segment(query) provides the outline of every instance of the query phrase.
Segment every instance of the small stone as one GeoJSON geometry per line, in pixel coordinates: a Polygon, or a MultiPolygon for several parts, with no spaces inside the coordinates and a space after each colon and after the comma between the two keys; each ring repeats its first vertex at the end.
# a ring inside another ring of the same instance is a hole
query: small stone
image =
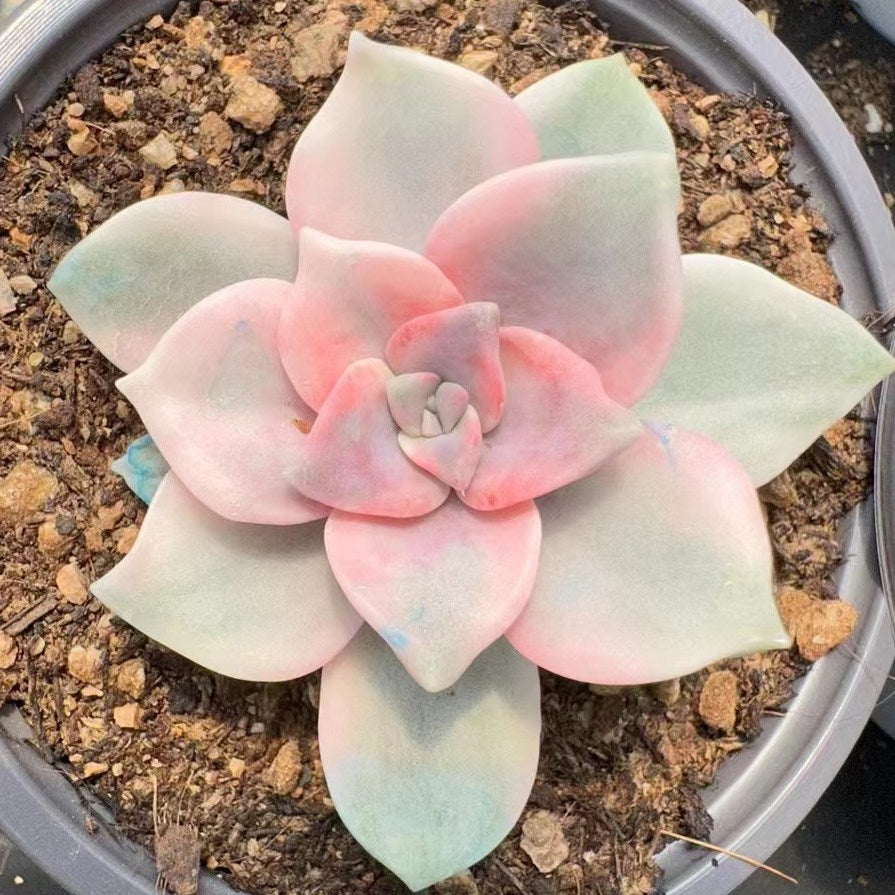
{"type": "Polygon", "coordinates": [[[219,64],[219,69],[224,76],[231,78],[235,78],[241,75],[247,74],[251,69],[251,60],[248,56],[242,55],[225,55],[221,60],[219,64]]]}
{"type": "Polygon", "coordinates": [[[702,227],[707,228],[720,221],[732,213],[734,208],[732,198],[727,194],[721,193],[709,196],[700,203],[697,213],[697,221],[702,227]]]}
{"type": "Polygon", "coordinates": [[[492,71],[500,55],[495,50],[480,49],[482,50],[471,50],[461,55],[458,60],[459,65],[484,76],[489,76],[492,71]]]}
{"type": "Polygon", "coordinates": [[[310,79],[330,76],[338,66],[340,45],[343,33],[343,22],[339,17],[312,25],[293,34],[291,38],[293,49],[291,65],[293,75],[298,82],[302,83],[310,79]]]}
{"type": "Polygon", "coordinates": [[[757,168],[764,178],[769,179],[776,175],[779,169],[779,165],[776,159],[773,155],[767,155],[756,163],[757,168]]]}
{"type": "Polygon", "coordinates": [[[8,231],[10,239],[15,246],[26,252],[29,252],[34,239],[34,235],[23,231],[19,227],[14,227],[8,231]]]}
{"type": "Polygon", "coordinates": [[[710,727],[730,733],[736,725],[736,713],[738,697],[738,681],[736,676],[732,671],[723,670],[711,673],[703,685],[699,700],[699,714],[703,721],[710,727]]]}
{"type": "Polygon", "coordinates": [[[165,22],[162,16],[158,14],[155,14],[146,22],[146,29],[152,31],[157,30],[163,26],[165,22]]]}
{"type": "Polygon", "coordinates": [[[669,707],[673,705],[680,699],[681,693],[681,687],[680,678],[675,678],[668,680],[655,683],[650,686],[650,690],[655,699],[664,705],[669,707]]]}
{"type": "Polygon", "coordinates": [[[16,660],[18,652],[17,644],[14,638],[5,632],[0,631],[0,670],[10,669],[16,660]]]}
{"type": "Polygon", "coordinates": [[[124,766],[122,762],[119,762],[112,764],[111,769],[112,774],[117,778],[122,776],[124,772],[124,766]]]}
{"type": "Polygon", "coordinates": [[[522,8],[522,0],[487,0],[482,12],[481,21],[485,28],[503,37],[508,37],[516,27],[522,8]]]}
{"type": "Polygon", "coordinates": [[[130,703],[113,708],[113,714],[114,722],[119,727],[123,729],[139,729],[141,724],[142,716],[142,710],[138,703],[130,703]]]}
{"type": "Polygon", "coordinates": [[[238,780],[244,775],[246,768],[246,762],[242,759],[234,757],[230,759],[228,766],[229,772],[232,778],[238,780]]]}
{"type": "Polygon", "coordinates": [[[212,48],[208,39],[214,34],[215,28],[213,23],[205,20],[202,16],[193,16],[185,25],[183,29],[183,39],[188,49],[201,50],[206,52],[210,52],[212,48]]]}
{"type": "Polygon", "coordinates": [[[63,343],[67,345],[72,345],[78,342],[82,335],[82,331],[74,321],[68,320],[63,327],[62,338],[63,343]]]}
{"type": "Polygon", "coordinates": [[[520,846],[529,856],[536,867],[541,873],[549,873],[553,871],[569,857],[569,846],[562,829],[561,819],[555,814],[546,810],[537,810],[530,815],[523,824],[520,846]]]}
{"type": "Polygon", "coordinates": [[[157,836],[155,844],[156,865],[165,891],[171,892],[175,895],[193,895],[197,894],[200,868],[201,850],[195,828],[178,824],[171,824],[161,835],[157,836]]]}
{"type": "Polygon", "coordinates": [[[16,302],[13,291],[5,272],[0,269],[0,316],[4,316],[16,310],[16,302]]]}
{"type": "Polygon", "coordinates": [[[389,0],[390,4],[394,10],[400,13],[420,13],[437,5],[440,0],[389,0]]]}
{"type": "Polygon", "coordinates": [[[838,281],[824,255],[809,248],[805,248],[791,253],[782,259],[777,266],[776,273],[794,285],[832,304],[837,304],[839,291],[838,281]]]}
{"type": "Polygon", "coordinates": [[[199,127],[199,141],[204,150],[212,152],[218,155],[229,151],[233,138],[233,132],[231,126],[217,113],[212,111],[206,113],[200,118],[199,127]]]}
{"type": "Polygon", "coordinates": [[[151,140],[139,149],[139,153],[147,162],[167,171],[177,163],[177,150],[166,133],[162,130],[151,140]]]}
{"type": "Polygon", "coordinates": [[[135,699],[142,697],[145,691],[146,681],[145,667],[142,659],[134,658],[121,663],[117,668],[115,676],[115,687],[121,692],[135,699]]]}
{"type": "Polygon", "coordinates": [[[73,133],[66,142],[67,147],[75,156],[82,157],[89,155],[95,151],[99,146],[98,142],[93,136],[88,127],[73,133]]]}
{"type": "Polygon", "coordinates": [[[690,114],[690,130],[697,138],[703,141],[707,140],[711,133],[711,127],[706,117],[700,114],[690,114]]]}
{"type": "Polygon", "coordinates": [[[435,884],[432,888],[434,895],[479,895],[479,889],[470,871],[466,870],[456,875],[435,884]]]}
{"type": "Polygon", "coordinates": [[[93,525],[84,530],[84,540],[87,550],[92,553],[100,552],[103,548],[103,531],[99,526],[93,525]]]}
{"type": "Polygon", "coordinates": [[[124,510],[124,505],[123,501],[119,501],[109,506],[101,506],[97,512],[97,520],[100,527],[104,530],[108,531],[113,529],[122,517],[124,510]]]}
{"type": "Polygon", "coordinates": [[[73,605],[82,605],[87,602],[89,595],[81,572],[76,563],[72,562],[59,569],[56,576],[57,587],[65,600],[73,605]]]}
{"type": "Polygon", "coordinates": [[[795,641],[801,656],[810,661],[815,661],[846,640],[854,630],[858,616],[857,609],[841,600],[823,600],[791,587],[783,587],[777,595],[778,606],[786,629],[795,641]]]}
{"type": "Polygon", "coordinates": [[[734,214],[727,217],[705,230],[698,240],[703,248],[716,251],[722,249],[735,249],[751,235],[751,224],[749,218],[743,214],[734,214]]]}
{"type": "Polygon", "coordinates": [[[261,83],[251,75],[244,75],[233,79],[231,86],[231,97],[224,111],[224,116],[238,122],[248,129],[259,134],[268,131],[283,107],[279,97],[275,91],[261,83]]]}
{"type": "Polygon", "coordinates": [[[121,555],[127,555],[133,547],[139,533],[139,528],[135,525],[130,525],[115,533],[113,537],[116,543],[116,551],[121,555]]]}
{"type": "Polygon", "coordinates": [[[109,91],[103,92],[103,105],[107,112],[117,119],[121,119],[134,108],[135,94],[131,89],[120,93],[109,91]]]}
{"type": "Polygon", "coordinates": [[[99,203],[99,199],[96,193],[89,189],[86,185],[75,179],[71,179],[68,184],[68,188],[70,193],[77,203],[80,209],[95,207],[99,203]]]}
{"type": "Polygon", "coordinates": [[[194,160],[199,157],[199,152],[193,148],[187,145],[186,145],[181,148],[181,154],[185,160],[190,161],[194,160]]]}
{"type": "Polygon", "coordinates": [[[277,753],[272,763],[264,772],[262,776],[262,781],[280,795],[287,795],[297,786],[301,770],[301,756],[298,743],[294,740],[286,740],[277,753]]]}
{"type": "Polygon", "coordinates": [[[879,111],[875,105],[871,103],[866,103],[863,107],[867,117],[865,125],[865,131],[870,134],[878,134],[883,132],[884,128],[884,121],[879,111]]]}
{"type": "Polygon", "coordinates": [[[85,113],[85,108],[83,104],[79,102],[73,102],[66,107],[66,115],[81,119],[85,113]]]}
{"type": "Polygon", "coordinates": [[[9,284],[13,291],[18,295],[28,295],[34,292],[37,288],[37,284],[33,278],[27,275],[19,275],[9,278],[9,284]]]}
{"type": "Polygon", "coordinates": [[[53,474],[29,460],[25,460],[17,462],[0,483],[0,520],[13,524],[26,522],[51,497],[58,487],[58,481],[53,474]]]}
{"type": "Polygon", "coordinates": [[[102,653],[95,647],[91,646],[87,647],[76,645],[70,649],[67,661],[68,674],[84,683],[93,684],[100,684],[102,679],[102,653]]]}
{"type": "Polygon", "coordinates": [[[37,547],[43,553],[51,556],[63,554],[70,542],[70,536],[59,530],[58,523],[61,517],[56,516],[41,523],[37,533],[37,547]]]}
{"type": "Polygon", "coordinates": [[[82,778],[87,779],[104,774],[109,770],[109,765],[104,762],[86,762],[82,770],[82,778]]]}

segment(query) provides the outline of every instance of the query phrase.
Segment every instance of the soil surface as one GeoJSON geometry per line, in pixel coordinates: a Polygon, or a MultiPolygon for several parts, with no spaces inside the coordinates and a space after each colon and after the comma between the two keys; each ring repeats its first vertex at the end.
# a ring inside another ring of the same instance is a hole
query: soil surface
{"type": "MultiPolygon", "coordinates": [[[[206,672],[151,642],[110,616],[85,590],[131,548],[145,509],[107,466],[144,429],[114,386],[117,373],[86,341],[44,287],[63,252],[113,213],[134,201],[169,190],[202,189],[236,193],[283,212],[283,180],[291,146],[334,84],[351,28],[469,65],[515,92],[564,64],[624,49],[677,135],[684,192],[681,226],[684,250],[722,251],[760,263],[830,302],[839,289],[824,256],[830,235],[822,218],[788,178],[790,135],[780,111],[747,97],[708,94],[672,69],[657,52],[615,42],[581,3],[548,9],[531,0],[362,0],[358,2],[219,0],[135,27],[99,60],[81,69],[12,146],[0,169],[0,702],[13,701],[34,727],[36,745],[67,775],[90,786],[114,808],[120,831],[155,848],[172,891],[192,892],[198,860],[252,893],[402,893],[403,886],[365,854],[343,828],[327,795],[315,737],[318,675],[279,685],[243,684],[206,672]]],[[[868,492],[871,463],[868,427],[856,413],[837,425],[762,493],[776,554],[781,606],[800,648],[727,662],[683,680],[613,692],[543,674],[544,737],[537,783],[519,827],[471,873],[435,887],[439,893],[592,893],[646,894],[660,886],[653,855],[665,844],[662,828],[707,840],[712,826],[699,794],[722,762],[758,734],[764,714],[783,712],[796,677],[852,630],[855,613],[836,599],[830,577],[841,560],[836,524],[868,492]]]]}

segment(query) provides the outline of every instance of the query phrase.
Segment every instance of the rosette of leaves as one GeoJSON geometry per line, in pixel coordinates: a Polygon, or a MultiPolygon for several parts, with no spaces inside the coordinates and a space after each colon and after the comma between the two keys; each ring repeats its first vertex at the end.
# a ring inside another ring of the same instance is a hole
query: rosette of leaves
{"type": "Polygon", "coordinates": [[[287,680],[321,668],[320,753],[334,804],[357,841],[416,890],[451,875],[487,855],[513,827],[528,797],[537,767],[540,728],[538,667],[579,680],[608,685],[640,684],[686,674],[722,658],[790,644],[774,603],[772,555],[756,488],[776,475],[894,367],[892,358],[848,315],[751,264],[718,255],[680,255],[677,224],[680,190],[673,139],[651,98],[621,56],[572,64],[511,98],[486,79],[456,65],[353,35],[343,75],[294,148],[287,179],[288,220],[244,199],[204,193],[171,194],[132,205],[98,228],[63,258],[49,286],[97,348],[127,374],[117,384],[137,409],[154,443],[139,441],[117,467],[150,504],[137,544],[92,590],[105,605],[145,634],[214,671],[251,680],[287,680]]]}

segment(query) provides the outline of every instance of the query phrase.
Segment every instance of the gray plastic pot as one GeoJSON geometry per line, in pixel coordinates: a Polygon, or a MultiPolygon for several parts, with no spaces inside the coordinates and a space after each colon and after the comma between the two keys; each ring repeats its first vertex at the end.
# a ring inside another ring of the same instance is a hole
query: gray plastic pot
{"type": "MultiPolygon", "coordinates": [[[[819,202],[836,236],[831,257],[844,289],[844,306],[856,316],[883,307],[895,292],[895,233],[878,191],[850,136],[815,84],[786,49],[735,0],[593,0],[617,38],[667,45],[673,62],[712,89],[766,94],[790,112],[797,134],[796,173],[819,202]]],[[[843,647],[817,664],[803,681],[785,719],[769,719],[759,740],[725,765],[705,799],[716,823],[713,841],[763,860],[789,836],[836,774],[869,717],[895,653],[887,611],[878,580],[872,505],[866,504],[845,521],[841,535],[846,562],[841,570],[840,588],[861,611],[861,620],[848,649],[843,647]]],[[[29,731],[17,714],[7,710],[0,717],[0,821],[5,833],[73,895],[154,895],[155,869],[148,856],[116,835],[111,822],[91,836],[84,829],[85,800],[27,744],[29,731]]],[[[48,101],[63,75],[96,54],[128,25],[166,5],[158,0],[35,0],[16,13],[0,41],[0,133],[14,134],[22,122],[19,102],[27,115],[48,101]]],[[[667,895],[725,895],[746,877],[750,868],[732,859],[720,858],[673,844],[661,855],[667,895]]],[[[231,890],[220,879],[206,878],[203,891],[220,895],[231,890]]],[[[101,807],[93,805],[94,816],[109,819],[101,807]]]]}

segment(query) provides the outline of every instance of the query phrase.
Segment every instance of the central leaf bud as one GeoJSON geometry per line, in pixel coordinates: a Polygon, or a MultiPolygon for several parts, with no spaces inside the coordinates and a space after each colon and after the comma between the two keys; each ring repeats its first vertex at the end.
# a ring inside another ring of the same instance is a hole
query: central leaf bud
{"type": "Polygon", "coordinates": [[[468,391],[457,383],[442,381],[437,374],[423,372],[398,375],[390,380],[387,387],[388,403],[392,417],[402,432],[412,437],[435,437],[452,432],[470,405],[468,391]]]}

